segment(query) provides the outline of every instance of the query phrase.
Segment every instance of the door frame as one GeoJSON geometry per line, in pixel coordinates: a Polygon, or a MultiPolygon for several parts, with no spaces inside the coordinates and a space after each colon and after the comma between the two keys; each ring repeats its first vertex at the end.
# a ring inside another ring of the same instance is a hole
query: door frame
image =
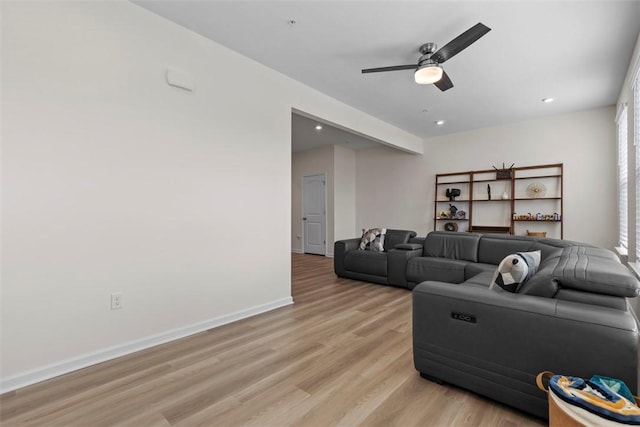
{"type": "Polygon", "coordinates": [[[324,188],[324,205],[325,209],[324,220],[324,256],[326,257],[328,253],[327,248],[328,227],[327,220],[327,210],[328,206],[327,193],[327,172],[319,172],[317,173],[303,174],[301,181],[301,202],[301,212],[302,216],[300,217],[301,229],[301,251],[304,255],[305,251],[305,221],[301,218],[303,218],[305,214],[304,209],[304,181],[306,177],[317,176],[322,175],[325,183],[324,188]]]}

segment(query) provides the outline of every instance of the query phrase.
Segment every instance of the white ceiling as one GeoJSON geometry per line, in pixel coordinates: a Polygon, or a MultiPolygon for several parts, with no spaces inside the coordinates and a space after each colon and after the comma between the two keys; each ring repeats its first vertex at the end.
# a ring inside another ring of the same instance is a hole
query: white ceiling
{"type": "Polygon", "coordinates": [[[372,148],[380,144],[367,138],[329,124],[325,122],[298,114],[292,114],[292,152],[297,152],[332,145],[339,145],[354,150],[358,150],[372,148]],[[315,129],[318,125],[322,126],[320,130],[315,129]]]}
{"type": "MultiPolygon", "coordinates": [[[[239,1],[135,0],[137,4],[310,86],[328,95],[418,136],[427,137],[520,121],[542,116],[613,105],[617,100],[640,28],[640,0],[570,1],[321,1],[239,1]],[[452,89],[442,92],[432,85],[415,85],[412,70],[362,75],[360,69],[394,65],[417,63],[419,45],[428,42],[443,45],[479,21],[493,30],[443,65],[454,84],[452,89]],[[555,97],[555,102],[548,104],[540,102],[544,97],[555,97]],[[435,126],[435,120],[446,120],[444,126],[435,126]]],[[[294,130],[298,119],[307,119],[294,114],[294,130]]]]}

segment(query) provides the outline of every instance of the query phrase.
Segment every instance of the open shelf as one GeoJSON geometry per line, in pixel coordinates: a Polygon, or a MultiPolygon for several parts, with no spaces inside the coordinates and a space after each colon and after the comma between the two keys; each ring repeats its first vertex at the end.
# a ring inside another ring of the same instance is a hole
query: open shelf
{"type": "Polygon", "coordinates": [[[444,221],[468,221],[468,228],[460,231],[475,231],[523,234],[526,230],[519,224],[528,222],[547,223],[550,235],[563,239],[563,163],[517,167],[512,167],[510,177],[498,179],[496,169],[445,173],[436,175],[434,209],[434,229],[442,229],[442,225],[436,226],[444,221]],[[447,208],[446,204],[465,203],[466,219],[450,218],[438,218],[438,213],[447,208]],[[536,180],[546,187],[549,197],[527,197],[526,187],[536,180]],[[530,212],[543,214],[548,216],[557,213],[560,219],[556,220],[513,219],[516,212],[523,214],[530,212]],[[439,199],[444,196],[446,187],[460,189],[461,195],[454,201],[439,199]],[[510,224],[502,226],[488,226],[475,224],[506,223],[510,224]],[[509,195],[508,199],[503,199],[501,195],[509,195]],[[497,197],[488,199],[489,194],[497,197]]]}

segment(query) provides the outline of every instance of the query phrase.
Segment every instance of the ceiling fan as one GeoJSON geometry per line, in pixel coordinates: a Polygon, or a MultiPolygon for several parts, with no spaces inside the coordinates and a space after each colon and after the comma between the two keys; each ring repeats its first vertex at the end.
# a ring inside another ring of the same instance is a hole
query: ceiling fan
{"type": "Polygon", "coordinates": [[[371,73],[415,69],[414,77],[417,84],[430,84],[432,83],[442,91],[445,91],[453,87],[453,84],[440,65],[457,54],[468,47],[491,30],[482,23],[478,23],[455,38],[438,50],[436,43],[427,43],[420,46],[419,50],[422,55],[419,59],[417,64],[392,66],[366,69],[362,69],[362,73],[371,73]]]}

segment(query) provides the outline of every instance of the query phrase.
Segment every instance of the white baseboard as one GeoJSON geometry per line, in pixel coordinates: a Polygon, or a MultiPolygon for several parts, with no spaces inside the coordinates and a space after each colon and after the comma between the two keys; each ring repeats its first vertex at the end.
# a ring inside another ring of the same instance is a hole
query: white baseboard
{"type": "Polygon", "coordinates": [[[292,297],[282,298],[282,299],[211,319],[184,327],[171,330],[144,338],[124,343],[92,353],[86,354],[5,378],[0,379],[0,393],[4,393],[62,375],[80,369],[109,360],[182,338],[239,320],[282,307],[293,303],[292,297]]]}

